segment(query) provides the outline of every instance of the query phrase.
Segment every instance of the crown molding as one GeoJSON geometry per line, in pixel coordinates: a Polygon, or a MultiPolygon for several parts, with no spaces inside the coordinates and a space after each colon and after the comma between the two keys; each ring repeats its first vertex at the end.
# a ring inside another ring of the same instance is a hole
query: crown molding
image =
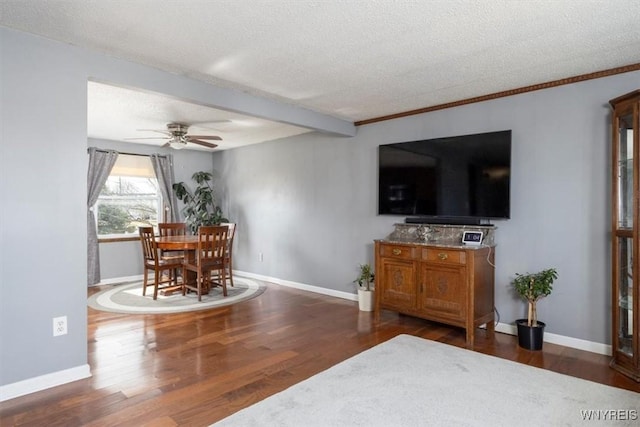
{"type": "Polygon", "coordinates": [[[378,117],[355,122],[355,126],[359,126],[400,118],[459,106],[491,100],[559,86],[576,83],[588,80],[601,78],[624,73],[640,70],[640,63],[628,65],[586,74],[523,87],[456,101],[388,115],[378,117]]]}

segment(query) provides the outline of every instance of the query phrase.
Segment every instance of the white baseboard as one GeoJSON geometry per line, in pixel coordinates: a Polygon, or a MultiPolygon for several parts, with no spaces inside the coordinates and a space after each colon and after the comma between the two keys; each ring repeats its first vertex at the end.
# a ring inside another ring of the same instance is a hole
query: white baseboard
{"type": "Polygon", "coordinates": [[[0,402],[18,397],[46,389],[86,378],[91,377],[90,366],[86,364],[80,366],[59,371],[28,379],[14,383],[0,386],[0,402]]]}
{"type": "Polygon", "coordinates": [[[342,291],[338,291],[321,287],[301,283],[262,275],[248,272],[233,270],[233,274],[246,277],[269,282],[284,286],[326,295],[354,301],[358,300],[358,295],[342,291]]]}
{"type": "MultiPolygon", "coordinates": [[[[0,386],[0,402],[60,385],[86,378],[91,376],[90,368],[88,364],[5,385],[0,386]]],[[[357,302],[358,298],[355,293],[344,292],[306,284],[253,273],[234,270],[234,274],[302,290],[357,302]]],[[[544,333],[545,342],[556,344],[600,354],[611,355],[611,345],[598,343],[551,333],[544,333]]],[[[143,275],[104,279],[99,285],[123,283],[142,280],[143,275]]],[[[495,326],[495,331],[517,336],[515,325],[499,323],[495,326]]]]}
{"type": "MultiPolygon", "coordinates": [[[[612,350],[611,345],[603,344],[561,335],[545,332],[544,335],[544,342],[547,342],[577,349],[610,356],[612,355],[612,350]]],[[[517,335],[517,330],[516,325],[500,323],[495,326],[495,331],[512,335],[517,335]]]]}
{"type": "MultiPolygon", "coordinates": [[[[233,273],[237,275],[273,283],[284,286],[354,301],[358,300],[357,294],[334,290],[306,284],[248,272],[234,270],[233,273]]],[[[577,349],[610,356],[612,353],[611,345],[593,342],[546,332],[545,332],[543,341],[577,349]]],[[[122,283],[130,281],[142,280],[142,275],[137,276],[133,276],[103,280],[100,284],[105,284],[122,283]]],[[[500,323],[495,327],[495,331],[512,335],[517,335],[516,329],[515,325],[500,323]]]]}
{"type": "MultiPolygon", "coordinates": [[[[234,274],[236,274],[281,285],[308,291],[336,297],[354,301],[358,300],[357,295],[346,292],[332,290],[324,288],[262,275],[246,272],[234,270],[234,274]]],[[[543,341],[577,349],[610,356],[612,354],[611,345],[593,342],[546,332],[545,332],[543,341]]],[[[500,323],[495,327],[495,331],[512,335],[517,335],[516,325],[500,323]]]]}
{"type": "MultiPolygon", "coordinates": [[[[140,275],[120,277],[101,280],[99,283],[92,285],[93,286],[107,285],[118,284],[137,281],[143,281],[143,276],[141,273],[140,275]]],[[[153,279],[153,274],[150,274],[150,279],[153,279]]]]}
{"type": "MultiPolygon", "coordinates": [[[[308,291],[349,300],[353,301],[357,301],[358,299],[357,295],[342,291],[338,291],[311,285],[285,280],[263,275],[241,271],[233,270],[233,274],[236,275],[274,283],[280,285],[308,291]]],[[[93,286],[108,285],[139,281],[143,279],[142,275],[130,276],[106,279],[93,286]]],[[[153,275],[150,275],[150,279],[153,280],[153,275]]]]}

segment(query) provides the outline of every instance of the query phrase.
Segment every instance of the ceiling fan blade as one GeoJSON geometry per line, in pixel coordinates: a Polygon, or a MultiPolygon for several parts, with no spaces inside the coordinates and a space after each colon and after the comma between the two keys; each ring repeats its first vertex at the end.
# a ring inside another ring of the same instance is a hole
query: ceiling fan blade
{"type": "Polygon", "coordinates": [[[146,137],[128,138],[124,138],[124,140],[145,140],[149,139],[156,140],[163,140],[172,139],[169,137],[163,137],[160,136],[156,137],[146,137]]]}
{"type": "Polygon", "coordinates": [[[205,141],[197,140],[199,139],[194,139],[190,137],[190,138],[187,139],[188,142],[200,145],[205,147],[212,148],[216,148],[217,146],[217,144],[210,143],[205,141]]]}
{"type": "Polygon", "coordinates": [[[156,132],[164,134],[170,136],[172,136],[172,133],[168,131],[163,130],[151,129],[137,129],[137,131],[154,132],[156,132]]]}
{"type": "Polygon", "coordinates": [[[163,148],[170,147],[170,142],[168,142],[164,144],[161,146],[163,148]]]}
{"type": "Polygon", "coordinates": [[[223,139],[222,138],[218,136],[198,135],[189,135],[185,136],[189,139],[193,139],[210,140],[216,140],[220,141],[223,139]]]}

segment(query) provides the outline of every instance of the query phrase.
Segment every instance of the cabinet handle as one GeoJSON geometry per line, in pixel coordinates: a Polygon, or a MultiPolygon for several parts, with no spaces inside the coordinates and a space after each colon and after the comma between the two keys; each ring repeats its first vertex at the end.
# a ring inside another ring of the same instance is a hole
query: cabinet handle
{"type": "Polygon", "coordinates": [[[398,256],[396,255],[400,255],[402,251],[399,249],[396,248],[392,250],[392,254],[398,256]]]}
{"type": "Polygon", "coordinates": [[[446,260],[448,258],[448,254],[444,253],[439,253],[438,256],[439,259],[442,260],[446,260]]]}

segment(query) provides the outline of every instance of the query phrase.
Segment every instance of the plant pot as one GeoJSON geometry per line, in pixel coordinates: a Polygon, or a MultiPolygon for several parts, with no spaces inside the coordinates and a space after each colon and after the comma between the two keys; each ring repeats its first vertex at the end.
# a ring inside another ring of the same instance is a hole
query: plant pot
{"type": "Polygon", "coordinates": [[[370,290],[358,289],[358,295],[359,307],[360,311],[369,311],[367,312],[373,311],[373,299],[374,291],[370,290]]]}
{"type": "Polygon", "coordinates": [[[546,324],[542,322],[538,321],[536,326],[527,326],[527,319],[517,319],[515,323],[516,323],[518,335],[518,343],[520,347],[529,350],[541,350],[543,345],[543,335],[546,324]]]}

